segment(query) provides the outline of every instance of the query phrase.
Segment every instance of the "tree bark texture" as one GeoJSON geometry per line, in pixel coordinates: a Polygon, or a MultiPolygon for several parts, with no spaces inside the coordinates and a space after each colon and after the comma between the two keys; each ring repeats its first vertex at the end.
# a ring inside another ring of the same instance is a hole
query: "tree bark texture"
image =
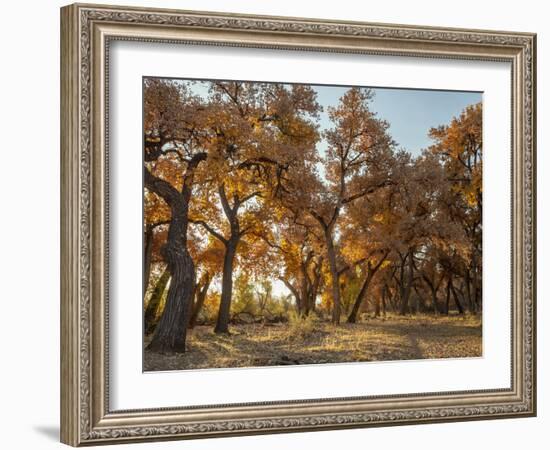
{"type": "Polygon", "coordinates": [[[233,271],[234,261],[236,253],[238,241],[235,238],[226,242],[226,249],[224,257],[222,281],[222,290],[218,316],[215,328],[215,333],[229,333],[230,310],[231,306],[233,283],[233,271]]]}
{"type": "Polygon", "coordinates": [[[163,198],[171,209],[171,219],[168,230],[167,241],[161,250],[161,254],[171,275],[170,285],[167,296],[166,305],[148,348],[155,351],[185,352],[187,326],[189,319],[189,305],[193,300],[193,295],[195,283],[195,267],[187,247],[187,234],[189,219],[188,214],[194,170],[200,162],[206,159],[206,154],[201,153],[194,156],[188,164],[182,187],[180,191],[166,181],[154,176],[144,165],[144,181],[146,188],[163,198]]]}

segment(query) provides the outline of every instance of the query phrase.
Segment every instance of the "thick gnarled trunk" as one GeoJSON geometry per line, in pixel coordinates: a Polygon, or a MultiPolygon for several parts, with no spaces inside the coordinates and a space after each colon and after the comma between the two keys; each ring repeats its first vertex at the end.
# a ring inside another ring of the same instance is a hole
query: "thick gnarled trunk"
{"type": "Polygon", "coordinates": [[[189,219],[188,214],[194,170],[200,162],[206,159],[206,153],[201,153],[194,156],[188,164],[186,174],[180,191],[166,181],[155,176],[144,165],[144,183],[148,189],[161,197],[169,205],[171,212],[171,219],[168,230],[167,243],[161,248],[161,253],[169,271],[171,280],[165,307],[148,348],[155,351],[184,353],[186,349],[186,336],[189,319],[189,305],[193,300],[195,281],[195,267],[187,247],[187,234],[189,219]]]}
{"type": "Polygon", "coordinates": [[[180,353],[185,352],[186,348],[187,316],[188,318],[189,303],[192,299],[194,288],[195,277],[194,264],[189,253],[186,248],[178,247],[167,244],[163,251],[164,257],[167,262],[171,276],[171,280],[165,308],[157,326],[152,340],[149,346],[149,350],[160,351],[172,351],[180,353]]]}

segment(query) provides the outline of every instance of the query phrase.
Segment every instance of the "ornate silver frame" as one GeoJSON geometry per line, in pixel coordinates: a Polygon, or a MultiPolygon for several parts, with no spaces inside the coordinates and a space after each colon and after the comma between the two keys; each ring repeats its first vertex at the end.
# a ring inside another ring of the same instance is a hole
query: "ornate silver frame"
{"type": "Polygon", "coordinates": [[[207,437],[466,420],[534,416],[536,412],[536,370],[535,305],[536,291],[535,131],[536,39],[535,34],[320,20],[75,4],[61,9],[61,378],[61,441],[74,446],[152,440],[207,437]],[[512,384],[510,388],[480,391],[414,394],[380,397],[278,402],[153,410],[110,411],[108,394],[108,316],[106,259],[108,252],[106,237],[108,199],[106,195],[107,177],[107,120],[106,97],[109,42],[123,40],[192,43],[233,46],[445,58],[508,61],[512,67],[512,223],[512,384]]]}

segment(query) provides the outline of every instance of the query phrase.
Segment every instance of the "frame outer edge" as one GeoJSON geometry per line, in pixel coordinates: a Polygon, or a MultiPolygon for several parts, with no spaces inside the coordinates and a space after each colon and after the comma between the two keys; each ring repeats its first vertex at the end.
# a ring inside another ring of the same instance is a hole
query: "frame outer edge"
{"type": "Polygon", "coordinates": [[[61,8],[61,442],[74,446],[174,439],[305,431],[373,426],[402,425],[418,423],[528,416],[536,415],[536,300],[536,222],[535,197],[536,181],[536,35],[524,33],[452,29],[385,24],[349,23],[338,26],[339,22],[313,19],[281,18],[251,15],[81,4],[75,4],[61,8]],[[97,370],[93,370],[96,341],[104,336],[90,322],[99,312],[91,297],[94,271],[90,264],[94,258],[94,220],[89,216],[97,199],[93,191],[96,173],[91,172],[102,168],[93,164],[95,119],[93,111],[94,71],[91,55],[93,35],[90,24],[107,21],[166,26],[182,26],[197,29],[242,31],[251,27],[253,31],[285,35],[289,32],[307,35],[355,36],[356,28],[366,27],[363,38],[383,37],[392,41],[424,43],[441,42],[452,46],[456,43],[454,35],[461,34],[459,44],[474,47],[494,47],[520,53],[518,70],[528,79],[522,78],[519,88],[525,100],[519,107],[522,139],[518,141],[521,157],[522,180],[518,194],[522,199],[521,216],[517,219],[526,226],[519,239],[526,238],[520,257],[526,277],[521,306],[527,300],[527,322],[521,322],[524,341],[519,351],[522,377],[516,380],[528,390],[520,389],[520,397],[503,404],[475,404],[470,407],[452,406],[438,409],[385,411],[374,415],[370,413],[268,417],[258,419],[240,418],[235,420],[182,423],[137,424],[129,427],[115,421],[103,428],[100,419],[103,414],[97,402],[97,370]],[[524,360],[525,341],[530,361],[524,360]],[[181,24],[173,15],[190,20],[181,24]],[[525,60],[526,53],[532,57],[525,60]]]}
{"type": "Polygon", "coordinates": [[[60,9],[61,33],[60,39],[61,49],[60,67],[61,79],[60,88],[61,98],[60,121],[61,165],[60,191],[61,196],[60,215],[60,239],[61,243],[60,266],[60,283],[61,299],[60,318],[61,326],[60,343],[61,347],[60,368],[61,375],[60,384],[61,401],[60,416],[60,441],[69,445],[76,446],[80,443],[79,422],[79,388],[80,384],[79,365],[79,308],[80,298],[78,285],[79,223],[79,170],[78,121],[79,89],[78,76],[79,72],[78,53],[78,8],[72,5],[60,9]]]}
{"type": "Polygon", "coordinates": [[[531,114],[530,121],[531,129],[530,133],[531,145],[531,172],[530,176],[531,200],[531,226],[529,233],[531,240],[531,278],[529,282],[531,290],[531,324],[532,328],[531,332],[532,358],[530,362],[531,366],[531,379],[532,387],[531,410],[533,417],[537,417],[538,412],[537,391],[538,386],[537,361],[537,163],[538,159],[537,146],[537,52],[538,48],[537,43],[538,37],[535,32],[531,36],[531,83],[530,87],[531,91],[531,114]]]}

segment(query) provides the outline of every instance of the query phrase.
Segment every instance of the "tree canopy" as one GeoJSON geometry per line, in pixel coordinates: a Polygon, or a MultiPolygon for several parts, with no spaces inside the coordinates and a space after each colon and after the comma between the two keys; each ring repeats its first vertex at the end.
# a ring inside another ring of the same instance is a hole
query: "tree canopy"
{"type": "Polygon", "coordinates": [[[245,316],[285,320],[290,304],[299,316],[316,315],[338,325],[343,318],[354,324],[363,310],[379,315],[390,308],[404,315],[428,310],[435,314],[448,313],[451,308],[475,314],[481,310],[482,176],[482,103],[469,106],[449,123],[426,130],[434,143],[416,156],[396,146],[387,123],[372,110],[373,91],[366,88],[350,87],[337,103],[326,108],[330,127],[320,127],[322,107],[312,86],[296,84],[216,81],[204,82],[145,78],[144,85],[144,293],[148,332],[154,330],[150,348],[185,352],[186,331],[198,321],[211,322],[217,333],[229,333],[231,322],[245,316]],[[274,294],[275,283],[285,285],[287,294],[274,294]]]}

